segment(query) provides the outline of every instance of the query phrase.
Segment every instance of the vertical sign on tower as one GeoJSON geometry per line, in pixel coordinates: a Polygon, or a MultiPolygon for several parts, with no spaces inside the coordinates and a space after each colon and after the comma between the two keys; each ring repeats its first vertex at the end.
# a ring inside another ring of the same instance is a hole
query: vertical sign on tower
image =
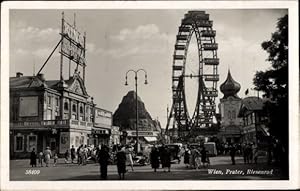
{"type": "Polygon", "coordinates": [[[76,64],[76,69],[77,71],[79,66],[82,67],[83,71],[83,82],[85,79],[85,69],[86,65],[85,54],[86,49],[85,48],[85,38],[86,40],[85,32],[83,36],[76,28],[75,23],[74,21],[74,25],[72,25],[65,21],[64,17],[64,13],[62,13],[62,30],[60,34],[62,39],[60,52],[62,56],[61,57],[61,80],[63,77],[63,57],[64,57],[68,58],[70,62],[72,62],[76,64]]]}

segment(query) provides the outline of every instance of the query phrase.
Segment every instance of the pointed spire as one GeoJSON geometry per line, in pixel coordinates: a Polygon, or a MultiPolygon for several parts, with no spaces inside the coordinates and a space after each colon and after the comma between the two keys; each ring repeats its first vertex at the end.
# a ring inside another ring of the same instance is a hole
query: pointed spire
{"type": "Polygon", "coordinates": [[[240,98],[237,95],[237,94],[240,90],[241,87],[239,83],[234,80],[231,75],[230,69],[228,69],[228,73],[227,78],[223,84],[221,84],[220,89],[221,91],[224,95],[223,99],[225,99],[229,97],[230,96],[232,96],[236,98],[240,98]]]}

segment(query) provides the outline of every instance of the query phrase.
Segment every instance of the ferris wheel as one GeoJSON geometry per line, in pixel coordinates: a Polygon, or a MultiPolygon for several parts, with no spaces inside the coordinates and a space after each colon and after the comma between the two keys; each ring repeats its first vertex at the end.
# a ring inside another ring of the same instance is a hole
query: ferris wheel
{"type": "Polygon", "coordinates": [[[217,88],[217,83],[219,80],[218,69],[219,61],[217,54],[218,45],[215,40],[216,32],[212,27],[213,26],[213,22],[209,20],[209,14],[207,14],[203,11],[190,11],[184,15],[184,16],[179,27],[174,50],[172,70],[172,96],[173,100],[172,107],[167,127],[168,128],[170,118],[173,118],[173,129],[175,125],[179,132],[189,132],[194,129],[198,128],[209,127],[213,124],[213,118],[215,115],[216,108],[215,103],[215,99],[218,95],[217,88]],[[197,78],[198,90],[195,110],[190,113],[189,112],[187,107],[186,90],[185,86],[186,78],[197,78]],[[197,73],[187,74],[186,70],[187,54],[189,50],[189,46],[192,38],[196,38],[198,56],[197,63],[197,73]]]}

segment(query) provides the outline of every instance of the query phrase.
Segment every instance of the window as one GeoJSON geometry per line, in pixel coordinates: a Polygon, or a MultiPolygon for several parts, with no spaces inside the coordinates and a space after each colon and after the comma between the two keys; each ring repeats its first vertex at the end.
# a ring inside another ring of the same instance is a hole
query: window
{"type": "Polygon", "coordinates": [[[52,110],[48,109],[47,108],[46,119],[47,120],[52,120],[52,110]]]}
{"type": "Polygon", "coordinates": [[[52,100],[50,96],[48,96],[48,105],[50,106],[52,102],[52,100]]]}
{"type": "Polygon", "coordinates": [[[77,119],[77,115],[76,114],[72,114],[72,119],[77,119]]]}
{"type": "Polygon", "coordinates": [[[67,101],[66,103],[65,101],[64,106],[64,110],[69,110],[68,106],[69,106],[67,101]]]}
{"type": "Polygon", "coordinates": [[[79,136],[76,136],[75,139],[75,147],[79,147],[80,141],[79,140],[79,136]]]}
{"type": "Polygon", "coordinates": [[[72,109],[73,112],[76,112],[77,111],[76,106],[77,105],[73,104],[72,109]]]}
{"type": "Polygon", "coordinates": [[[83,114],[83,108],[84,107],[80,106],[80,113],[83,114]]]}
{"type": "Polygon", "coordinates": [[[58,108],[59,104],[59,100],[56,96],[55,100],[55,104],[58,108]]]}
{"type": "Polygon", "coordinates": [[[15,151],[18,152],[23,152],[24,150],[24,136],[22,135],[16,135],[15,138],[15,151]]]}
{"type": "Polygon", "coordinates": [[[228,119],[231,119],[231,111],[228,111],[228,119]]]}

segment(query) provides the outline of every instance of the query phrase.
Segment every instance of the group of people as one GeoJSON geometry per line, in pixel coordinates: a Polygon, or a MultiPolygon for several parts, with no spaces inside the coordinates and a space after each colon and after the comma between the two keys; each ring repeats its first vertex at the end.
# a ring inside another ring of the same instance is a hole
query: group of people
{"type": "Polygon", "coordinates": [[[131,166],[131,170],[134,171],[133,167],[132,150],[132,149],[133,148],[119,145],[114,149],[113,154],[113,158],[110,154],[109,149],[110,148],[105,145],[101,145],[101,147],[97,152],[97,159],[100,165],[100,173],[101,179],[106,180],[107,178],[107,168],[111,160],[115,160],[119,177],[120,181],[125,179],[125,174],[127,171],[126,166],[129,165],[131,166]]]}
{"type": "Polygon", "coordinates": [[[37,158],[38,160],[38,165],[41,167],[43,167],[44,162],[47,168],[48,167],[49,167],[51,157],[52,159],[53,157],[53,166],[56,166],[58,158],[57,154],[55,153],[52,157],[52,151],[51,153],[50,147],[46,147],[45,151],[43,152],[36,153],[35,149],[34,147],[30,155],[30,165],[33,167],[37,167],[37,158]]]}
{"type": "Polygon", "coordinates": [[[199,169],[202,165],[202,167],[207,167],[210,163],[209,157],[208,156],[208,152],[205,148],[204,146],[198,147],[200,148],[194,147],[186,146],[183,156],[184,156],[184,164],[185,164],[187,168],[195,169],[199,169]]]}
{"type": "Polygon", "coordinates": [[[162,145],[159,149],[157,146],[153,146],[151,151],[150,154],[150,160],[151,166],[154,170],[155,173],[160,166],[160,162],[162,167],[162,168],[165,173],[167,169],[168,172],[170,172],[171,166],[171,154],[170,150],[167,145],[162,145]]]}

